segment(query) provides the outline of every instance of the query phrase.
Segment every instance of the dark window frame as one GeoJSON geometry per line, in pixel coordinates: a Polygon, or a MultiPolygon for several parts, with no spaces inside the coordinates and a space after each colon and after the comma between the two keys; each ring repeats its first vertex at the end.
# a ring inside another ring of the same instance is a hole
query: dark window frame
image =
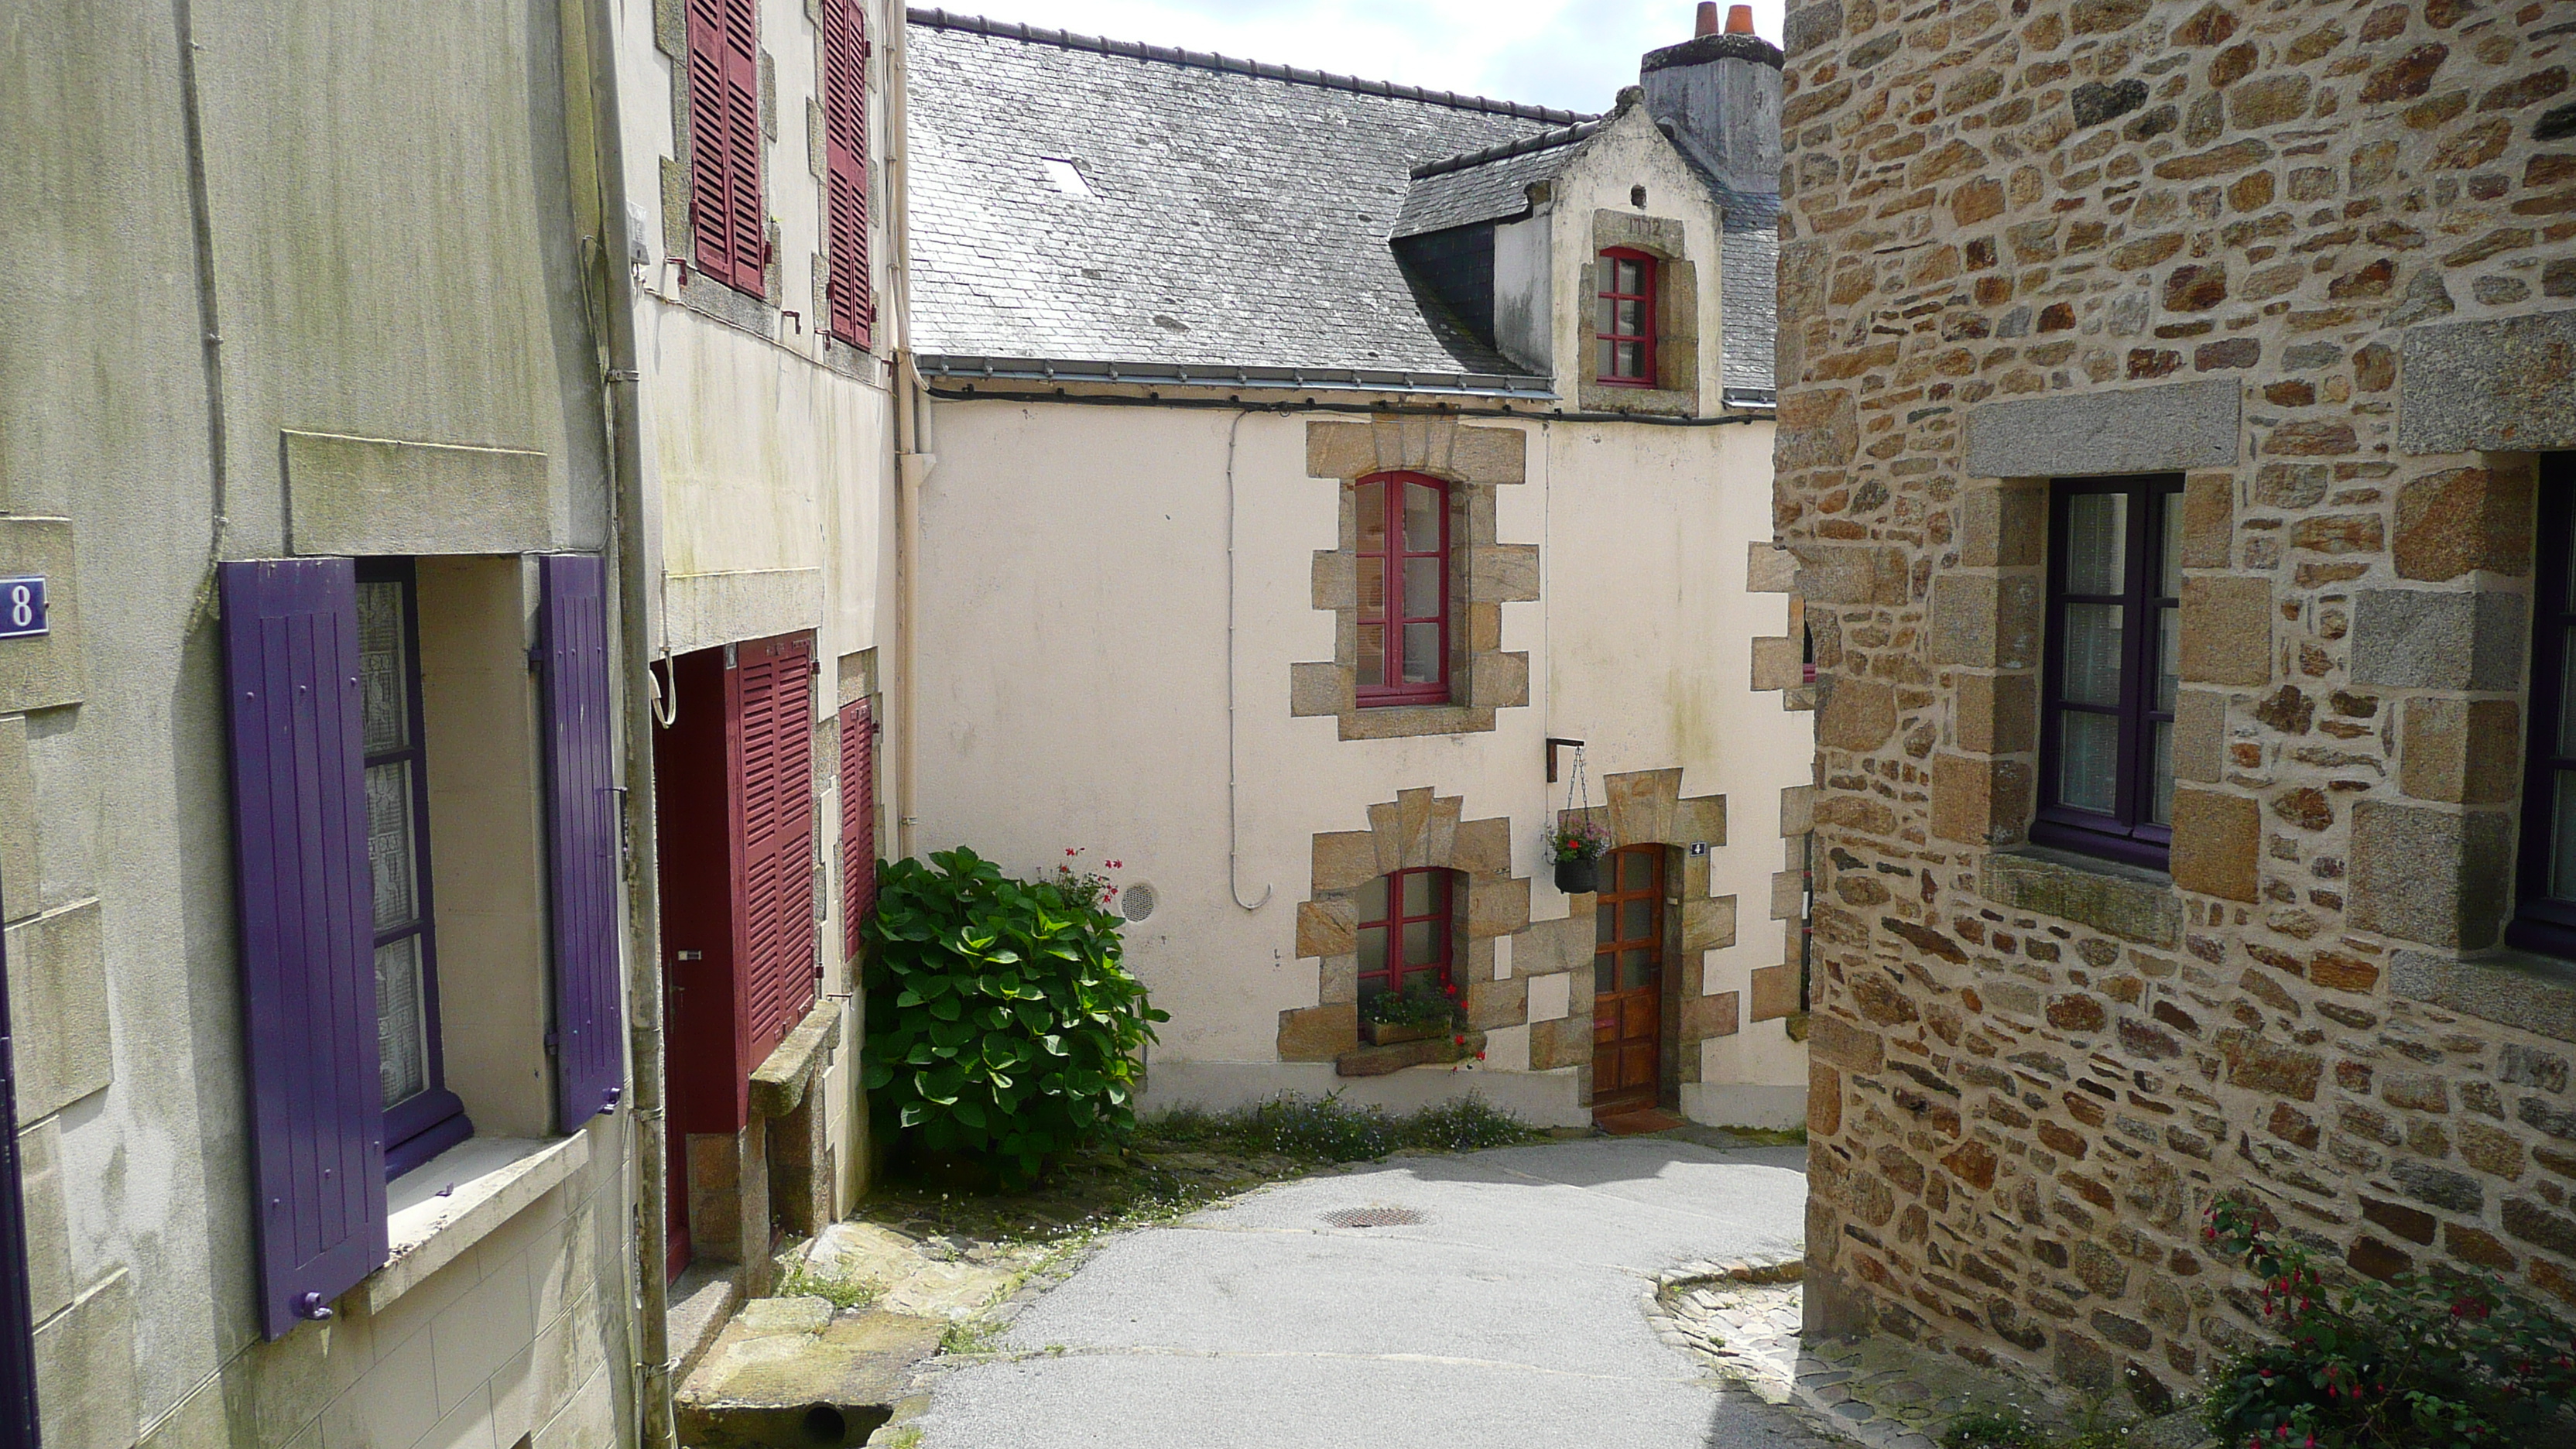
{"type": "Polygon", "coordinates": [[[1458,872],[1438,867],[1416,867],[1390,872],[1379,878],[1386,884],[1386,916],[1358,921],[1354,940],[1376,929],[1386,934],[1385,967],[1377,971],[1360,970],[1355,981],[1358,993],[1365,1000],[1373,982],[1379,990],[1403,994],[1411,977],[1430,974],[1434,989],[1445,992],[1455,984],[1455,889],[1458,872]],[[1432,923],[1436,935],[1433,962],[1408,965],[1403,960],[1403,927],[1418,922],[1432,923]],[[1404,881],[1413,876],[1428,877],[1432,887],[1428,909],[1422,913],[1406,913],[1403,904],[1404,881]]]}
{"type": "Polygon", "coordinates": [[[2576,755],[2557,752],[2558,723],[2568,687],[2567,632],[2576,628],[2576,608],[2569,599],[2576,577],[2569,554],[2576,545],[2576,454],[2554,453],[2541,457],[2533,578],[2530,683],[2523,741],[2524,786],[2517,854],[2516,909],[2504,932],[2508,944],[2516,948],[2576,960],[2576,899],[2551,898],[2549,887],[2558,824],[2554,785],[2560,771],[2576,771],[2576,755]]]}
{"type": "Polygon", "coordinates": [[[2164,610],[2178,604],[2178,596],[2153,592],[2161,573],[2160,551],[2167,513],[2181,505],[2182,475],[2169,473],[2052,480],[2045,599],[2038,804],[2029,834],[2030,841],[2161,871],[2169,868],[2172,828],[2152,821],[2155,724],[2172,722],[2173,713],[2154,708],[2164,610]],[[2115,707],[2075,703],[2065,699],[2064,658],[2066,606],[2095,603],[2123,606],[2120,704],[2115,707]],[[2122,589],[2119,595],[2078,595],[2067,592],[2072,497],[2113,493],[2127,495],[2130,509],[2122,589]],[[2059,797],[2063,712],[2110,714],[2120,720],[2115,808],[2109,814],[2063,803],[2059,797]]]}
{"type": "MultiPolygon", "coordinates": [[[[1383,499],[1385,548],[1374,552],[1365,546],[1365,518],[1356,518],[1353,546],[1359,578],[1355,626],[1382,629],[1381,671],[1379,680],[1356,679],[1355,701],[1360,708],[1450,704],[1454,573],[1452,513],[1455,501],[1450,483],[1426,474],[1399,470],[1369,474],[1353,483],[1354,511],[1365,508],[1366,487],[1379,484],[1383,499]],[[1414,485],[1430,487],[1438,498],[1439,535],[1436,550],[1415,549],[1403,529],[1405,488],[1414,485]],[[1431,682],[1404,683],[1406,625],[1437,623],[1437,678],[1431,682]],[[1440,585],[1436,616],[1413,613],[1403,590],[1404,560],[1436,557],[1440,585]],[[1373,559],[1382,568],[1382,604],[1374,614],[1366,602],[1365,577],[1373,559]]],[[[1359,669],[1358,650],[1354,645],[1354,669],[1359,669]]]]}
{"type": "Polygon", "coordinates": [[[1602,249],[1597,260],[1599,275],[1595,302],[1612,304],[1611,308],[1595,310],[1596,381],[1602,385],[1651,389],[1658,387],[1659,359],[1658,317],[1659,259],[1650,253],[1624,246],[1602,249]],[[1615,304],[1620,301],[1639,301],[1642,329],[1639,333],[1618,332],[1606,325],[1615,314],[1615,304]],[[1614,372],[1609,365],[1622,341],[1639,343],[1641,371],[1634,374],[1614,372]],[[1641,292],[1616,291],[1619,261],[1637,262],[1641,270],[1641,292]]]}
{"type": "Polygon", "coordinates": [[[361,770],[392,763],[410,763],[417,917],[410,925],[370,930],[371,951],[409,936],[418,938],[425,1048],[425,1089],[382,1109],[387,1180],[397,1178],[472,1135],[462,1100],[445,1086],[436,945],[435,908],[427,785],[425,714],[421,678],[416,567],[410,558],[365,558],[355,562],[358,587],[386,583],[400,585],[402,601],[409,745],[401,749],[363,754],[361,770]]]}

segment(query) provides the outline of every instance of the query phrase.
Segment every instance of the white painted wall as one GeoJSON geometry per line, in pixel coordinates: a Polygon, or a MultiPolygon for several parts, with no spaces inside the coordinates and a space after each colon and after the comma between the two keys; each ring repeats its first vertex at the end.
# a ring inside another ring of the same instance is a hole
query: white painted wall
{"type": "MultiPolygon", "coordinates": [[[[1311,555],[1336,546],[1337,483],[1304,474],[1307,416],[973,401],[938,408],[938,464],[923,492],[920,842],[927,851],[968,844],[1015,871],[1049,870],[1069,846],[1126,863],[1118,879],[1152,883],[1161,906],[1127,934],[1131,962],[1172,1018],[1153,1057],[1158,1066],[1232,1064],[1229,1091],[1308,1084],[1315,1070],[1276,1062],[1277,1013],[1317,1002],[1317,963],[1295,957],[1294,906],[1309,896],[1311,836],[1367,828],[1366,806],[1423,785],[1464,797],[1463,818],[1511,817],[1515,873],[1535,878],[1533,916],[1562,919],[1568,901],[1549,884],[1539,836],[1560,799],[1544,784],[1544,736],[1589,737],[1594,775],[1683,765],[1683,793],[1730,795],[1730,843],[1712,853],[1714,893],[1739,895],[1738,943],[1711,954],[1711,990],[1744,989],[1751,968],[1781,962],[1781,930],[1767,919],[1770,874],[1780,868],[1778,791],[1808,780],[1808,715],[1783,713],[1779,693],[1750,693],[1749,638],[1786,632],[1786,596],[1744,593],[1745,541],[1769,536],[1770,425],[1507,424],[1530,434],[1529,482],[1499,489],[1499,540],[1541,545],[1546,597],[1504,607],[1504,648],[1533,654],[1532,705],[1503,711],[1492,733],[1344,743],[1333,719],[1289,717],[1289,664],[1332,658],[1333,615],[1311,608],[1311,555]],[[1227,460],[1234,433],[1236,739],[1239,876],[1242,910],[1227,881],[1227,460]]],[[[1782,1087],[1803,1084],[1804,1060],[1738,1051],[1708,1061],[1782,1087]]],[[[1553,1091],[1570,1107],[1574,1084],[1561,1072],[1553,1091]]]]}

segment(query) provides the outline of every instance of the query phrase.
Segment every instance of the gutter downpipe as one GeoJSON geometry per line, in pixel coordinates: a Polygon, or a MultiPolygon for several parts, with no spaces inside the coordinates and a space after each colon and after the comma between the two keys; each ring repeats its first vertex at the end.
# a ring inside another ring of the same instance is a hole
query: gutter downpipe
{"type": "Polygon", "coordinates": [[[888,222],[892,244],[888,294],[896,331],[892,381],[895,431],[898,638],[894,744],[897,786],[894,818],[895,858],[911,858],[916,852],[917,794],[916,729],[919,538],[922,490],[937,457],[923,446],[929,435],[931,399],[917,369],[909,332],[910,271],[908,181],[908,13],[900,3],[888,5],[886,193],[890,199],[888,222]]]}
{"type": "MultiPolygon", "coordinates": [[[[634,327],[637,307],[626,222],[622,120],[616,74],[617,37],[608,6],[587,0],[563,0],[584,22],[564,27],[567,41],[583,45],[589,117],[597,247],[583,260],[598,267],[606,301],[593,325],[601,360],[600,397],[611,487],[612,557],[617,582],[619,662],[630,683],[622,689],[627,912],[627,1001],[633,1104],[627,1120],[635,1166],[632,1209],[635,1342],[630,1372],[638,1443],[648,1449],[672,1449],[676,1444],[668,1336],[667,1155],[656,803],[653,757],[654,704],[649,671],[655,625],[646,575],[660,566],[647,545],[640,431],[641,392],[634,327]],[[618,407],[619,386],[633,387],[634,403],[618,407]]],[[[586,296],[594,279],[582,277],[586,296]]]]}

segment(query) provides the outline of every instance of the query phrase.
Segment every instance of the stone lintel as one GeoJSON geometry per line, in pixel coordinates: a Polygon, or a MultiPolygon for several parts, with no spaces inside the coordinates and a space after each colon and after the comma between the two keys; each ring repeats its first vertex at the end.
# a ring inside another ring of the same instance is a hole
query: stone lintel
{"type": "Polygon", "coordinates": [[[1985,403],[1968,413],[1965,475],[1976,478],[2100,476],[2229,467],[2239,462],[2242,386],[2233,380],[2216,380],[1985,403]]]}
{"type": "Polygon", "coordinates": [[[2576,964],[2508,949],[2467,961],[2431,952],[2401,949],[2392,954],[2389,976],[2390,991],[2397,997],[2417,1000],[2559,1041],[2576,1042],[2576,964]]]}
{"type": "Polygon", "coordinates": [[[2181,908],[2170,877],[2164,873],[2039,847],[1990,854],[1986,859],[1980,893],[2000,906],[2066,920],[2135,942],[2171,949],[2179,943],[2181,908]]]}
{"type": "Polygon", "coordinates": [[[2576,308],[2497,319],[2408,328],[2400,343],[2397,450],[2410,455],[2555,449],[2576,446],[2576,308]]]}
{"type": "Polygon", "coordinates": [[[750,1110],[765,1117],[782,1118],[795,1111],[815,1076],[832,1060],[838,1040],[842,1003],[828,996],[816,1004],[750,1076],[750,1110]]]}

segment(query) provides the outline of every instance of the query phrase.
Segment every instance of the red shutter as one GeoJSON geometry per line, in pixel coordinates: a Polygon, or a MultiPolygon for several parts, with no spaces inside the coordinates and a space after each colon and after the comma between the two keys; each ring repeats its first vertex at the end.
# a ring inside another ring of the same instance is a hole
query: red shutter
{"type": "Polygon", "coordinates": [[[739,645],[728,689],[736,763],[732,826],[738,840],[735,892],[738,985],[745,1061],[756,1067],[813,1003],[815,961],[811,680],[813,664],[812,636],[803,634],[739,645]]]}
{"type": "Polygon", "coordinates": [[[724,0],[724,82],[729,153],[728,179],[733,285],[754,296],[765,295],[766,236],[760,172],[763,139],[759,108],[757,0],[724,0]]]}
{"type": "Polygon", "coordinates": [[[843,708],[839,721],[839,793],[841,817],[842,908],[846,954],[854,960],[862,950],[860,924],[876,902],[876,822],[872,707],[864,697],[843,708]]]}
{"type": "Polygon", "coordinates": [[[760,183],[761,133],[758,80],[757,0],[687,0],[688,100],[690,111],[691,219],[696,238],[697,264],[702,271],[753,295],[765,295],[765,216],[760,183]]]}
{"type": "Polygon", "coordinates": [[[827,230],[829,325],[830,334],[864,349],[871,345],[873,314],[869,258],[866,70],[867,48],[860,0],[824,0],[825,131],[828,179],[827,230]]]}

